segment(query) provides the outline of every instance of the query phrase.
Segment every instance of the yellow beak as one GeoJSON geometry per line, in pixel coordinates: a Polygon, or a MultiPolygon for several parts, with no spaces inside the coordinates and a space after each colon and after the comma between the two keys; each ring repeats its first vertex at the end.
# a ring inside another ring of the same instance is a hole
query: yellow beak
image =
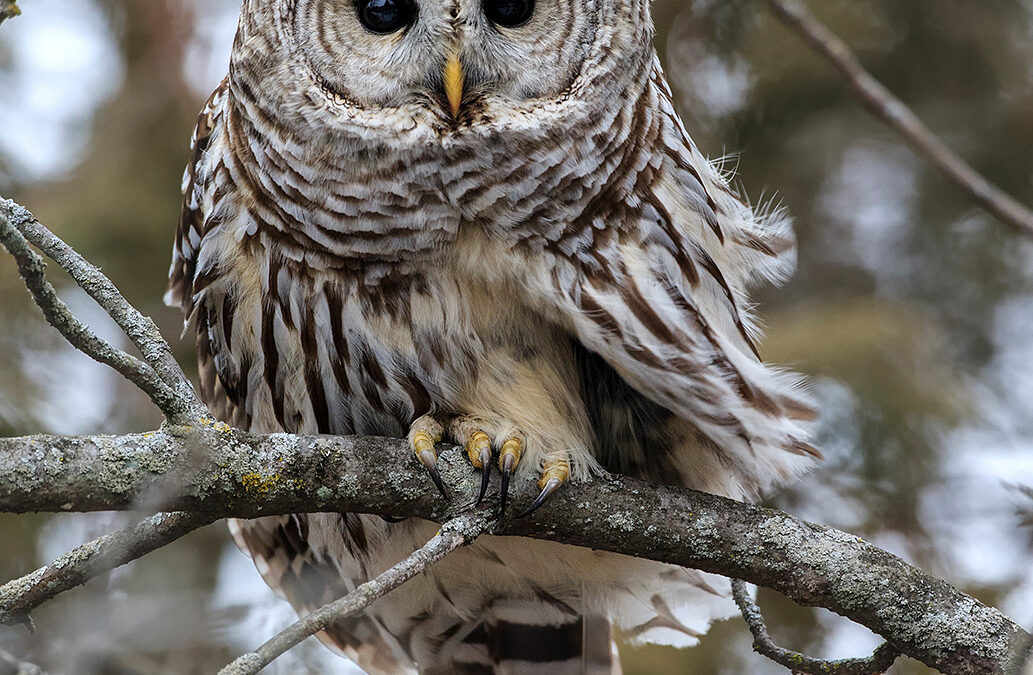
{"type": "Polygon", "coordinates": [[[464,77],[462,68],[457,51],[452,51],[449,56],[446,62],[443,73],[444,89],[453,117],[457,117],[459,113],[462,100],[464,77]]]}

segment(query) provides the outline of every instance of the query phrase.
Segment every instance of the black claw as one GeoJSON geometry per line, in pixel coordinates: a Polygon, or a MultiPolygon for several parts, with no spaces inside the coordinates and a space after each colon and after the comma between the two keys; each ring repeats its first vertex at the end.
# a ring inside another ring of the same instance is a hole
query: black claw
{"type": "Polygon", "coordinates": [[[418,457],[420,463],[424,465],[435,485],[446,500],[450,498],[441,479],[437,467],[437,459],[432,450],[423,450],[418,457]]]}
{"type": "Polygon", "coordinates": [[[442,481],[437,468],[436,466],[428,466],[427,469],[433,482],[443,497],[447,500],[450,498],[442,481]]]}
{"type": "Polygon", "coordinates": [[[491,461],[491,454],[490,449],[482,449],[479,456],[482,467],[482,474],[480,490],[476,505],[479,506],[485,495],[489,484],[491,461]]]}
{"type": "Polygon", "coordinates": [[[559,488],[562,483],[560,480],[554,478],[549,480],[541,492],[528,509],[516,518],[523,518],[531,514],[544,504],[551,495],[559,488]]]}

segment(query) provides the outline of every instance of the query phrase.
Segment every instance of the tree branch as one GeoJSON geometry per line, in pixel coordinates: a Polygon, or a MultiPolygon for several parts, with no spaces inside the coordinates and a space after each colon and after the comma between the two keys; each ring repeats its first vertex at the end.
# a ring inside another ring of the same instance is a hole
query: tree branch
{"type": "Polygon", "coordinates": [[[843,76],[868,109],[877,117],[900,133],[916,153],[930,161],[961,187],[975,201],[995,217],[1027,237],[1033,237],[1033,212],[992,183],[956,154],[937,136],[899,99],[866,70],[847,44],[813,16],[799,0],[766,0],[767,5],[781,21],[795,31],[816,51],[828,60],[843,76]]]}
{"type": "Polygon", "coordinates": [[[154,323],[133,307],[103,273],[39,223],[28,210],[12,201],[0,199],[0,242],[16,260],[19,271],[36,304],[41,308],[45,317],[72,345],[92,358],[113,368],[146,393],[171,422],[183,423],[209,416],[154,323]],[[112,346],[75,318],[45,277],[45,262],[28,246],[31,242],[64,269],[115,321],[144,357],[142,361],[112,346]]]}
{"type": "MultiPolygon", "coordinates": [[[[800,604],[829,608],[881,634],[902,652],[946,673],[1016,673],[1030,645],[1031,636],[1006,617],[930,575],[852,535],[796,519],[788,514],[712,495],[610,475],[561,490],[534,517],[501,522],[496,533],[546,539],[657,560],[740,579],[777,590],[800,604]]],[[[472,505],[478,492],[479,479],[459,449],[443,448],[439,463],[442,477],[453,489],[453,503],[442,501],[402,439],[247,434],[221,425],[204,425],[117,437],[35,437],[0,439],[0,510],[11,512],[126,509],[148,504],[158,509],[188,511],[215,517],[245,517],[315,511],[373,513],[444,521],[472,505]]],[[[530,479],[517,482],[516,508],[528,505],[537,491],[530,479]]]]}
{"type": "Polygon", "coordinates": [[[52,563],[0,587],[0,624],[25,623],[31,627],[30,612],[43,603],[61,593],[83,584],[95,577],[138,558],[214,521],[213,517],[189,513],[178,512],[156,514],[135,525],[104,535],[63,555],[52,563]]]}
{"type": "Polygon", "coordinates": [[[220,671],[218,675],[253,675],[284,653],[308,637],[325,629],[337,621],[360,611],[443,558],[463,545],[472,541],[487,529],[491,521],[483,512],[478,515],[464,514],[446,522],[435,536],[425,545],[375,578],[362,584],[343,597],[326,605],[303,617],[265,643],[256,651],[243,655],[220,671]]]}
{"type": "Polygon", "coordinates": [[[756,652],[793,671],[810,675],[870,675],[882,673],[890,667],[901,653],[888,643],[881,644],[869,657],[837,660],[828,660],[813,658],[800,653],[777,646],[769,634],[760,609],[750,596],[743,581],[738,579],[732,579],[733,597],[754,638],[753,648],[756,652]]]}

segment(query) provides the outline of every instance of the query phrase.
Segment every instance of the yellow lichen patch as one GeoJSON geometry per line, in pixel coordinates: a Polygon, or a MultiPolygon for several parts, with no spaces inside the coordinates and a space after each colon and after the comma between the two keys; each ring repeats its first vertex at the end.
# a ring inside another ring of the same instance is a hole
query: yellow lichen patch
{"type": "Polygon", "coordinates": [[[243,475],[241,479],[241,483],[245,490],[250,494],[260,496],[265,496],[270,490],[274,488],[280,483],[281,479],[279,475],[264,476],[254,472],[243,475]]]}
{"type": "Polygon", "coordinates": [[[220,433],[228,433],[232,430],[231,426],[223,422],[215,420],[211,418],[207,418],[202,421],[203,425],[211,428],[220,433]]]}

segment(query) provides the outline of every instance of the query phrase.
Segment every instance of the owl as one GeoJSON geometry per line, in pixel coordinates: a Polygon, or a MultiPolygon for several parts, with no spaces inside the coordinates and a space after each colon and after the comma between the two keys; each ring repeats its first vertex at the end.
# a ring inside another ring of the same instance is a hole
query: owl
{"type": "MultiPolygon", "coordinates": [[[[250,431],[407,437],[414,458],[427,468],[427,488],[448,492],[437,471],[436,442],[459,444],[504,508],[511,476],[535,477],[541,490],[532,510],[565,484],[610,471],[745,499],[808,468],[818,453],[805,441],[812,412],[795,377],[761,363],[747,290],[755,281],[783,279],[794,263],[794,239],[784,216],[757,214],[687,136],[654,49],[648,0],[244,0],[227,77],[212,94],[197,123],[170,275],[169,300],[195,328],[203,398],[221,420],[250,431]]],[[[713,618],[728,612],[724,581],[691,570],[556,543],[484,536],[369,608],[320,634],[320,640],[372,673],[618,672],[614,639],[691,644],[713,618]]],[[[302,614],[346,593],[421,546],[436,531],[434,523],[345,514],[305,514],[231,522],[231,531],[270,585],[302,614]]]]}

